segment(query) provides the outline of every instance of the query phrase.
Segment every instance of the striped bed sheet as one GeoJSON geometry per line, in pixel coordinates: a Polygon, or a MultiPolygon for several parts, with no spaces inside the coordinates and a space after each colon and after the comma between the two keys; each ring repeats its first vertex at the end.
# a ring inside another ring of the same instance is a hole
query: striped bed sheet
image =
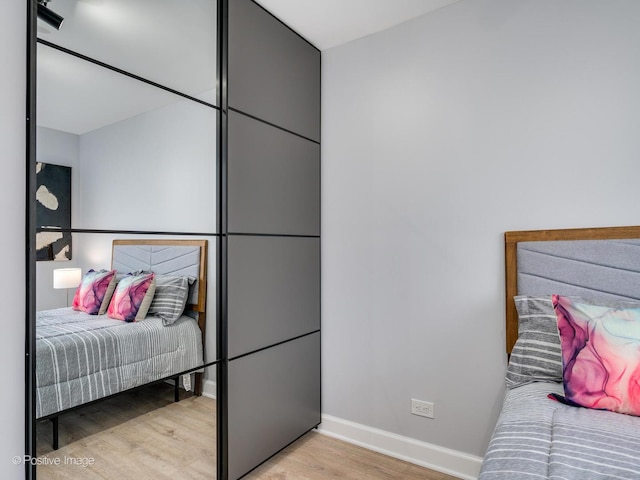
{"type": "Polygon", "coordinates": [[[507,391],[503,407],[480,472],[479,480],[501,480],[544,479],[565,480],[640,479],[640,418],[604,411],[600,411],[568,406],[547,398],[548,393],[563,393],[562,384],[541,382],[527,385],[507,391]]]}
{"type": "Polygon", "coordinates": [[[40,418],[126,390],[174,375],[201,366],[203,360],[201,332],[195,320],[187,316],[182,317],[172,325],[165,327],[159,317],[149,316],[141,322],[128,323],[102,316],[91,315],[68,308],[61,308],[38,312],[36,320],[36,418],[40,418]]]}

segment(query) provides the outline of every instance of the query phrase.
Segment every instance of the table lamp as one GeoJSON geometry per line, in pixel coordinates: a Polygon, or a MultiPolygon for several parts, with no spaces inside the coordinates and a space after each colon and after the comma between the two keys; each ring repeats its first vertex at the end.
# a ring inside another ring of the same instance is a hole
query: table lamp
{"type": "Polygon", "coordinates": [[[68,308],[68,297],[69,289],[77,287],[81,281],[81,268],[65,268],[61,269],[54,269],[53,274],[53,289],[66,289],[66,305],[68,308]]]}

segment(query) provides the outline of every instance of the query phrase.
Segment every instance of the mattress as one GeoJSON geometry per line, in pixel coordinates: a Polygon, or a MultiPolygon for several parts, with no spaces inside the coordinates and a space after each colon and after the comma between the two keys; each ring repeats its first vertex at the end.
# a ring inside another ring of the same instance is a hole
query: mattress
{"type": "Polygon", "coordinates": [[[69,307],[38,312],[36,322],[36,418],[40,418],[141,385],[165,378],[201,366],[203,358],[201,333],[195,320],[187,316],[182,317],[172,325],[165,327],[159,317],[150,316],[139,322],[129,323],[109,318],[105,315],[98,316],[76,311],[69,307]]]}
{"type": "Polygon", "coordinates": [[[640,479],[640,418],[606,411],[600,411],[565,405],[546,397],[551,392],[562,394],[562,383],[533,383],[507,391],[502,410],[481,469],[479,480],[512,480],[541,478],[556,479],[640,479]]]}

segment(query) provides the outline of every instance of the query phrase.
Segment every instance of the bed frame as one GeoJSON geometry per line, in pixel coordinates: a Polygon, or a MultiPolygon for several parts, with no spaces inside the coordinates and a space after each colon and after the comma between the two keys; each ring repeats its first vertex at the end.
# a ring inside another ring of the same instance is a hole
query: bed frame
{"type": "MultiPolygon", "coordinates": [[[[152,270],[160,274],[182,273],[184,262],[172,263],[173,258],[159,264],[155,264],[138,255],[132,257],[126,253],[124,254],[133,260],[127,261],[118,260],[119,255],[123,252],[131,252],[131,249],[142,251],[147,247],[161,250],[165,247],[199,247],[198,258],[191,262],[191,271],[197,274],[197,281],[192,289],[192,294],[184,311],[191,311],[196,319],[202,334],[203,350],[203,356],[205,355],[206,309],[208,245],[208,240],[171,240],[149,239],[142,240],[118,239],[112,241],[112,255],[111,265],[112,269],[124,265],[131,265],[130,270],[152,270]]],[[[117,393],[43,417],[39,420],[49,419],[52,423],[53,435],[53,449],[57,450],[59,446],[59,415],[148,385],[145,384],[117,393]]],[[[198,396],[202,395],[203,383],[203,372],[195,372],[194,394],[198,396]]],[[[179,374],[152,382],[156,383],[174,379],[174,402],[179,401],[179,374]]]]}
{"type": "MultiPolygon", "coordinates": [[[[524,342],[522,354],[513,365],[515,370],[527,363],[526,357],[531,353],[532,362],[526,366],[534,372],[531,376],[523,375],[522,384],[515,382],[507,390],[502,408],[480,470],[480,479],[527,478],[638,478],[640,465],[634,452],[640,451],[640,443],[638,418],[585,408],[575,408],[548,399],[550,393],[563,395],[564,371],[561,359],[561,339],[557,336],[557,343],[542,332],[546,329],[533,327],[533,331],[541,334],[530,338],[531,343],[524,342]],[[551,361],[540,379],[536,378],[540,359],[551,361]],[[533,353],[536,341],[542,342],[539,353],[533,353]]],[[[518,336],[518,317],[513,296],[522,295],[544,298],[527,306],[537,322],[545,318],[547,333],[552,333],[556,318],[549,310],[552,294],[581,297],[602,305],[618,306],[627,300],[640,300],[640,226],[505,232],[506,352],[511,354],[518,336]]]]}
{"type": "MultiPolygon", "coordinates": [[[[518,317],[513,297],[519,293],[519,274],[518,270],[520,245],[524,242],[563,242],[562,250],[566,250],[564,246],[574,254],[576,249],[576,241],[591,241],[640,239],[640,226],[631,226],[627,227],[616,227],[523,231],[511,231],[505,233],[506,313],[506,353],[510,354],[518,337],[518,317]]],[[[596,292],[607,297],[605,290],[591,285],[584,285],[578,289],[574,286],[561,285],[560,290],[565,289],[565,291],[545,291],[535,292],[542,294],[558,293],[566,295],[578,294],[582,291],[596,292]]],[[[635,287],[637,267],[628,272],[634,274],[633,282],[629,286],[630,291],[637,291],[637,294],[613,295],[618,298],[640,299],[640,290],[635,287]]],[[[600,268],[613,268],[616,272],[625,271],[625,265],[616,265],[612,267],[594,263],[590,264],[600,268]]],[[[582,262],[589,265],[589,254],[585,254],[582,261],[575,258],[568,259],[572,262],[582,262]]],[[[588,246],[588,242],[578,242],[583,244],[588,246]]],[[[624,263],[624,259],[622,256],[619,260],[624,263]]],[[[640,246],[639,242],[633,246],[640,246]]],[[[529,294],[534,293],[528,290],[529,294]]],[[[560,284],[556,281],[555,285],[560,284]]]]}

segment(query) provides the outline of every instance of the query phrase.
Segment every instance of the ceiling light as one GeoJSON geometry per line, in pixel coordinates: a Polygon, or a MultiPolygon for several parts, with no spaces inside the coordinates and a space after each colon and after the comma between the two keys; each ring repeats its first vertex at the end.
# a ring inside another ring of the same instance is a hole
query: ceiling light
{"type": "Polygon", "coordinates": [[[48,8],[47,6],[48,0],[38,0],[37,11],[37,17],[53,27],[58,30],[59,30],[64,20],[64,18],[48,8]]]}

